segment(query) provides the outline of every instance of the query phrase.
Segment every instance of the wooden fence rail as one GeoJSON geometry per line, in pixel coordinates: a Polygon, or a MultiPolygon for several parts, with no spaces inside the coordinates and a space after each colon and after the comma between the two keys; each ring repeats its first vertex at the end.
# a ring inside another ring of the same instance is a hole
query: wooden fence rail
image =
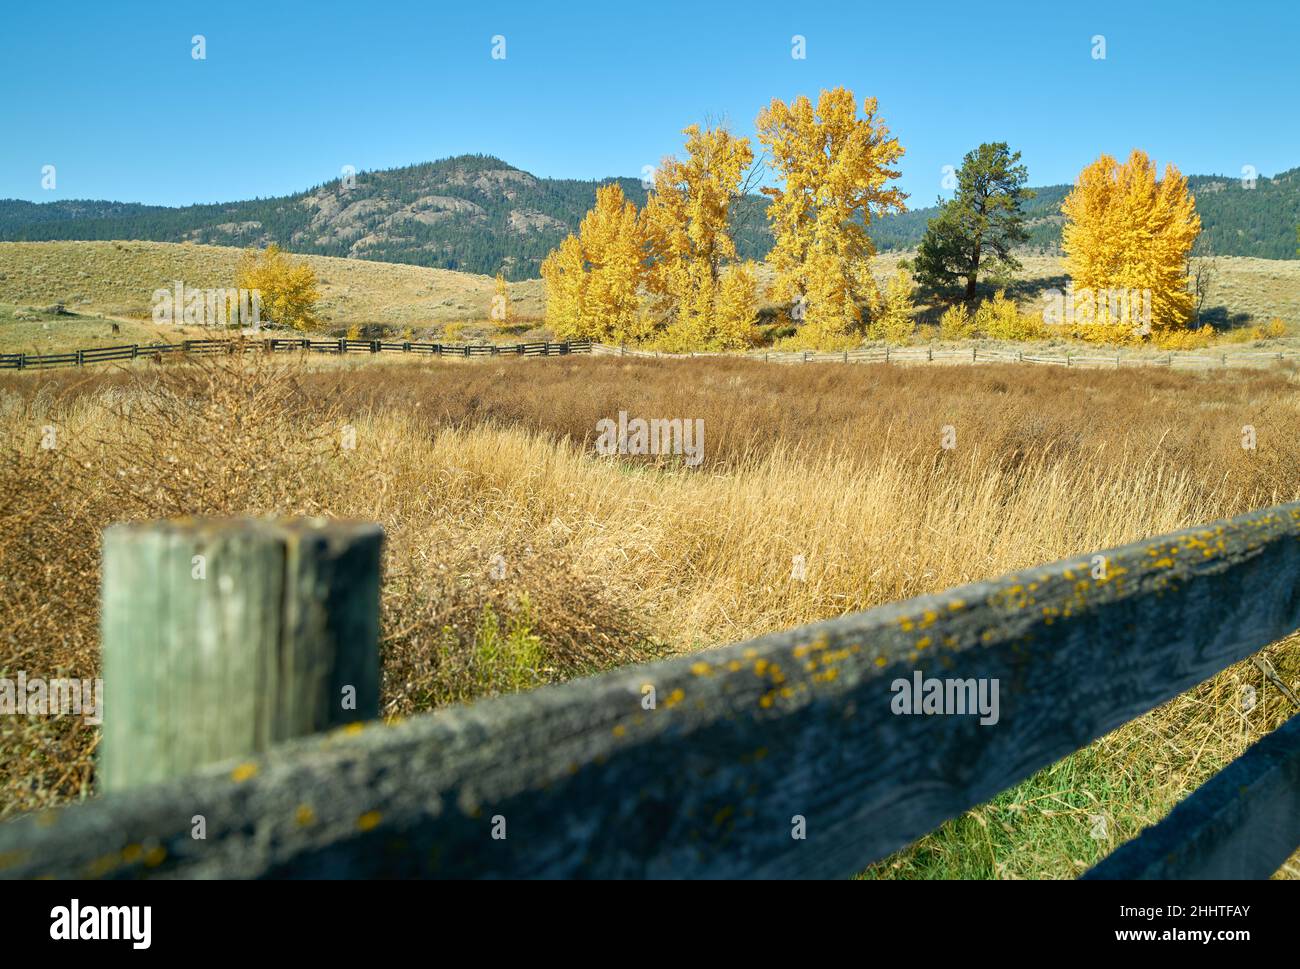
{"type": "Polygon", "coordinates": [[[1116,850],[1083,877],[1091,879],[1266,878],[1300,843],[1300,714],[1272,732],[1180,804],[1162,822],[1116,850]]]}
{"type": "Polygon", "coordinates": [[[607,345],[591,341],[541,342],[505,345],[442,344],[401,341],[297,338],[270,338],[259,340],[186,340],[181,343],[135,344],[46,354],[0,353],[0,370],[45,369],[153,357],[177,353],[196,354],[262,350],[281,352],[297,350],[338,355],[357,353],[407,353],[468,358],[499,355],[542,356],[577,354],[613,355],[658,358],[730,357],[776,363],[848,362],[918,363],[923,362],[986,363],[1024,363],[1087,368],[1108,368],[1160,366],[1175,369],[1202,369],[1234,367],[1261,367],[1300,361],[1300,354],[1292,351],[1246,351],[1212,353],[1180,352],[1154,356],[1139,353],[1125,358],[1118,349],[1112,354],[1067,352],[1061,356],[996,349],[964,349],[921,347],[881,347],[832,352],[796,351],[754,351],[742,354],[711,352],[673,354],[607,345]]]}
{"type": "Polygon", "coordinates": [[[1160,367],[1190,369],[1270,366],[1287,362],[1300,362],[1300,354],[1293,351],[1243,351],[1206,354],[1193,352],[1169,352],[1158,355],[1138,353],[1124,357],[1119,350],[1103,354],[1100,349],[1083,353],[1068,350],[1063,355],[974,347],[967,349],[923,347],[873,347],[831,352],[801,351],[754,351],[744,354],[698,353],[666,353],[593,343],[591,349],[592,354],[664,358],[682,358],[716,356],[734,356],[774,363],[854,362],[897,363],[942,362],[967,363],[1025,363],[1084,368],[1160,367]]]}
{"type": "MultiPolygon", "coordinates": [[[[0,873],[13,877],[252,877],[375,876],[496,877],[741,877],[850,875],[1089,742],[1300,628],[1300,507],[1296,502],[700,653],[424,715],[393,725],[349,726],[204,768],[190,777],[119,792],[0,825],[0,873]],[[192,836],[202,816],[207,837],[192,836]]],[[[1094,872],[1094,877],[1234,874],[1265,878],[1300,842],[1300,811],[1296,811],[1299,721],[1290,721],[1094,872]]],[[[130,710],[133,718],[166,716],[168,697],[130,710]]],[[[214,552],[208,578],[232,573],[214,552]]],[[[129,715],[106,701],[104,721],[129,715]]],[[[228,594],[242,595],[235,575],[228,594]]]]}
{"type": "Polygon", "coordinates": [[[464,357],[509,355],[530,356],[548,356],[591,353],[591,341],[541,342],[506,345],[470,345],[368,340],[294,338],[267,338],[252,340],[186,340],[180,343],[135,344],[44,354],[8,353],[0,354],[0,370],[45,369],[177,354],[203,354],[265,351],[270,352],[302,351],[335,354],[392,352],[464,357]]]}

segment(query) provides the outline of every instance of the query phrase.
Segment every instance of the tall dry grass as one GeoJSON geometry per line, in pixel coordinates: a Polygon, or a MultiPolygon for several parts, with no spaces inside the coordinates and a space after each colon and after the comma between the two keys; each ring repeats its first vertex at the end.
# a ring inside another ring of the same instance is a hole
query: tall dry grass
{"type": "MultiPolygon", "coordinates": [[[[180,514],[322,514],[377,519],[387,530],[382,629],[384,711],[403,713],[764,633],[1300,496],[1300,405],[1290,373],[1170,374],[1050,373],[1014,368],[767,367],[755,362],[574,360],[352,368],[257,357],[108,372],[0,379],[7,442],[0,477],[0,622],[6,637],[2,667],[49,675],[95,675],[99,529],[114,520],[180,514]],[[669,459],[601,458],[592,453],[595,421],[621,410],[640,416],[704,418],[706,461],[693,471],[669,459]],[[1257,449],[1241,448],[1242,425],[1256,427],[1257,449]],[[38,446],[46,426],[57,428],[58,448],[38,446]],[[956,448],[941,447],[942,426],[956,429],[956,448]],[[796,554],[806,562],[806,581],[791,578],[796,554]],[[505,577],[491,577],[497,555],[505,561],[505,577]],[[516,660],[503,674],[502,650],[516,660]]],[[[1244,664],[1092,746],[1081,786],[1113,816],[1112,841],[1128,836],[1289,713],[1286,701],[1244,664]],[[1263,702],[1246,717],[1235,700],[1244,684],[1255,685],[1263,702]]],[[[0,727],[1,813],[22,810],[92,791],[94,731],[78,722],[6,720],[0,727]]],[[[1053,837],[1009,838],[979,874],[1073,874],[1090,845],[1057,838],[1085,807],[1008,806],[1002,825],[1028,832],[1047,824],[1053,837]]],[[[877,871],[913,875],[956,870],[932,859],[970,853],[941,833],[877,871]]],[[[1298,651],[1277,645],[1273,660],[1289,683],[1300,680],[1298,651]]]]}

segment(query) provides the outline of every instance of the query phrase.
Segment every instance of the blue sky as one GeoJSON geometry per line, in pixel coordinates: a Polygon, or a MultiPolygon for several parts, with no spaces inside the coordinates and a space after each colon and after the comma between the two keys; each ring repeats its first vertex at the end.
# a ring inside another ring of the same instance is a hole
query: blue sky
{"type": "Polygon", "coordinates": [[[1300,164],[1300,5],[1291,0],[1240,4],[1126,2],[963,4],[927,0],[889,3],[561,2],[260,3],[14,3],[6,6],[0,48],[0,196],[34,200],[101,198],[175,205],[285,194],[335,178],[344,165],[373,170],[469,152],[491,153],[537,175],[587,178],[632,175],[681,147],[680,128],[707,118],[724,118],[745,135],[767,101],[840,85],[879,99],[881,115],[907,148],[900,185],[920,207],[941,194],[942,170],[980,142],[1004,140],[1022,152],[1033,185],[1066,182],[1102,151],[1124,156],[1135,145],[1189,173],[1239,174],[1245,164],[1266,176],[1300,164]],[[41,189],[42,165],[56,165],[56,190],[41,189]],[[493,35],[506,37],[506,59],[491,58],[493,35]],[[191,37],[206,39],[206,60],[191,58],[191,37]],[[790,56],[795,34],[806,37],[806,60],[790,56]],[[1106,59],[1094,59],[1092,37],[1105,36],[1106,59]]]}

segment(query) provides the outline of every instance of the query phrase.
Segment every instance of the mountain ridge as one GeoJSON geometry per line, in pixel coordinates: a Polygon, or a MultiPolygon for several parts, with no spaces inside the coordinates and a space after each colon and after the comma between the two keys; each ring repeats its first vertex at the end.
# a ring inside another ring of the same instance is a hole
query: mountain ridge
{"type": "MultiPolygon", "coordinates": [[[[542,258],[586,215],[598,186],[616,181],[639,207],[647,195],[640,179],[615,177],[594,180],[539,178],[492,155],[459,155],[447,159],[355,174],[348,188],[341,177],[290,195],[173,207],[104,200],[68,200],[40,203],[12,199],[0,200],[0,241],[107,240],[112,239],[244,246],[276,243],[291,252],[411,264],[485,274],[503,271],[509,279],[536,278],[542,258]]],[[[1267,258],[1296,259],[1296,226],[1300,221],[1300,167],[1244,187],[1240,179],[1211,175],[1188,177],[1203,221],[1206,252],[1267,258]]],[[[1060,204],[1071,186],[1059,185],[1035,188],[1037,195],[1026,207],[1030,250],[1053,253],[1060,246],[1060,204]]],[[[772,242],[764,218],[766,198],[750,195],[734,206],[733,228],[740,257],[762,259],[772,242]]],[[[873,221],[870,234],[882,252],[915,247],[937,207],[926,206],[873,221]]]]}

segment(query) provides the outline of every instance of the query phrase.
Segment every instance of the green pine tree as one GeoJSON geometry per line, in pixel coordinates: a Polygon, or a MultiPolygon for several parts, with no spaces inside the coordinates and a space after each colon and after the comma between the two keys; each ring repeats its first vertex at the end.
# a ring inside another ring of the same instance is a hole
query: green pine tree
{"type": "Polygon", "coordinates": [[[941,206],[940,213],[929,222],[915,261],[915,271],[919,283],[937,290],[947,289],[964,279],[966,300],[974,299],[981,271],[1011,272],[1021,268],[1011,251],[1014,246],[1028,240],[1021,206],[1036,194],[1024,186],[1028,175],[1025,166],[1019,164],[1020,152],[1011,153],[1006,143],[985,143],[966,155],[957,176],[956,197],[941,206]]]}

